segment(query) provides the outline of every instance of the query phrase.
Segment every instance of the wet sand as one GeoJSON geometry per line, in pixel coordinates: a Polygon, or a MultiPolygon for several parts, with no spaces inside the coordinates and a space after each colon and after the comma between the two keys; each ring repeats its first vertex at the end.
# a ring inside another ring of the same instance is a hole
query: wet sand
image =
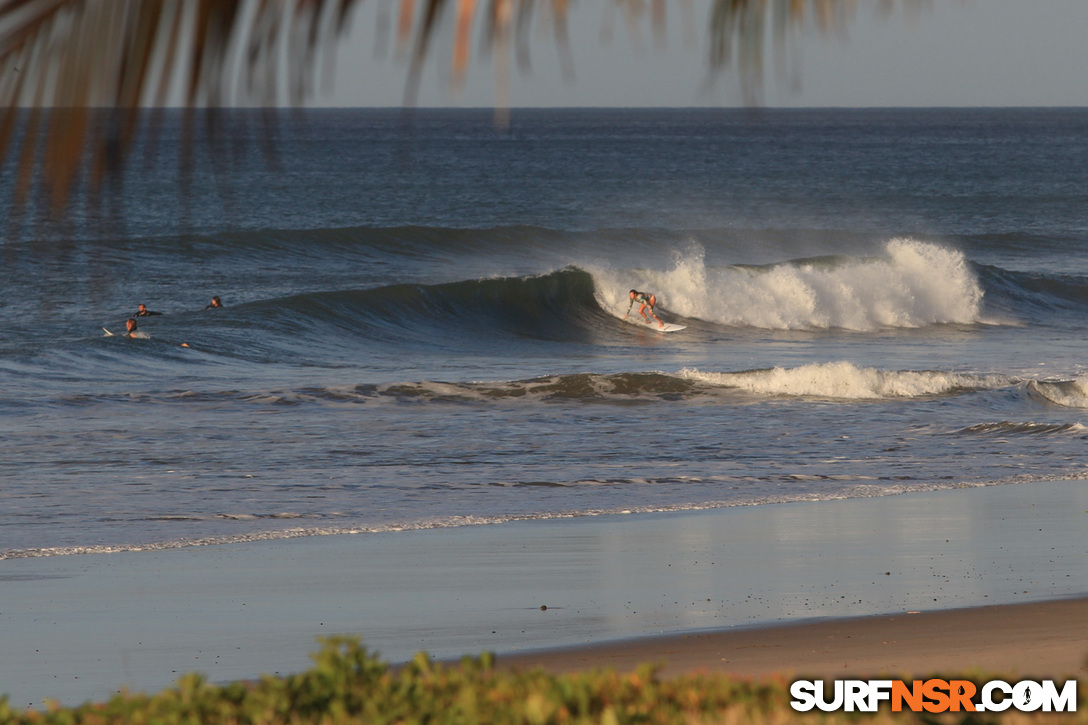
{"type": "Polygon", "coordinates": [[[718,672],[744,677],[775,675],[828,678],[891,676],[944,676],[972,672],[995,673],[1019,679],[1088,678],[1088,598],[1066,600],[809,622],[771,627],[653,637],[499,658],[500,667],[524,670],[540,667],[557,673],[596,668],[612,668],[627,672],[646,662],[660,663],[662,676],[696,672],[718,672]]]}
{"type": "Polygon", "coordinates": [[[404,662],[419,650],[441,660],[492,650],[503,663],[543,663],[551,667],[627,666],[636,661],[665,661],[671,671],[709,667],[747,674],[784,670],[865,675],[877,672],[974,667],[1056,676],[1083,665],[1085,605],[1072,597],[1088,595],[1088,482],[1064,481],[907,494],[882,498],[786,504],[677,513],[615,515],[367,535],[325,536],[214,547],[0,561],[0,689],[16,706],[39,706],[46,696],[67,704],[107,698],[119,689],[158,690],[182,674],[199,670],[215,682],[303,670],[321,635],[357,634],[387,661],[404,662]],[[539,650],[563,648],[545,657],[539,650]]]}

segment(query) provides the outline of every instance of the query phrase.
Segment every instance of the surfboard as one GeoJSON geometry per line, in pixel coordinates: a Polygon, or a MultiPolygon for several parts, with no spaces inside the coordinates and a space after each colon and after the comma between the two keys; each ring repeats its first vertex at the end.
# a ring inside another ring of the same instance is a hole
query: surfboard
{"type": "MultiPolygon", "coordinates": [[[[126,336],[135,339],[150,339],[150,335],[144,332],[137,330],[136,332],[123,334],[120,336],[126,336]]],[[[103,327],[104,332],[104,336],[118,336],[116,334],[103,327]]]]}
{"type": "Polygon", "coordinates": [[[659,326],[654,320],[648,323],[640,318],[627,317],[622,319],[627,323],[662,333],[674,332],[686,329],[686,325],[682,325],[673,323],[664,323],[663,327],[659,326]]]}

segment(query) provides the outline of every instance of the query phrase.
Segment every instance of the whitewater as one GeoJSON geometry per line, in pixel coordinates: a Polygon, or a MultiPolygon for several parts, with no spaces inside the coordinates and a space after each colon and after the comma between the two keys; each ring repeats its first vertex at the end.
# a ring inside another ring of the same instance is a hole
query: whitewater
{"type": "Polygon", "coordinates": [[[661,303],[679,315],[727,326],[790,330],[842,328],[862,331],[883,328],[917,327],[947,323],[978,323],[983,291],[960,251],[906,239],[895,239],[884,244],[883,254],[871,258],[837,257],[797,260],[758,266],[706,267],[704,251],[692,242],[690,250],[679,254],[671,270],[603,271],[594,277],[603,307],[610,309],[620,306],[625,284],[634,279],[638,288],[662,289],[661,303]]]}

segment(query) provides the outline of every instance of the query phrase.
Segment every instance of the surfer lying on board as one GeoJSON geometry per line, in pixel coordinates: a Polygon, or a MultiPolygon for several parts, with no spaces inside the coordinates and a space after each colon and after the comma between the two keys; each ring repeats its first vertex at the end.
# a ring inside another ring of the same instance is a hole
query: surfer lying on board
{"type": "Polygon", "coordinates": [[[639,313],[645,320],[647,324],[651,321],[645,312],[648,310],[653,319],[657,321],[660,327],[664,328],[664,323],[658,318],[654,312],[654,307],[656,304],[656,296],[651,293],[640,292],[631,288],[629,295],[630,300],[628,310],[624,316],[625,320],[629,314],[635,302],[640,303],[639,313]]]}
{"type": "Polygon", "coordinates": [[[126,322],[126,332],[124,336],[130,338],[135,338],[142,335],[138,334],[137,321],[133,318],[129,318],[126,322]]]}

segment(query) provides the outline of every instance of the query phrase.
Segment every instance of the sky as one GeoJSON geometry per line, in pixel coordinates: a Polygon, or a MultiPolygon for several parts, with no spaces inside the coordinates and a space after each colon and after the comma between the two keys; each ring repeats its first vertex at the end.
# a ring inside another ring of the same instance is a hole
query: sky
{"type": "MultiPolygon", "coordinates": [[[[774,107],[1088,106],[1088,41],[1088,0],[930,0],[920,12],[905,12],[900,0],[890,18],[878,14],[875,0],[857,0],[855,13],[841,30],[826,34],[810,24],[786,45],[786,72],[776,72],[771,52],[756,97],[745,93],[735,64],[713,79],[708,72],[710,0],[691,0],[691,20],[686,27],[681,13],[685,0],[667,0],[665,47],[655,44],[646,18],[637,34],[629,33],[622,18],[603,0],[571,2],[570,26],[574,79],[564,79],[558,51],[546,25],[531,33],[531,71],[521,72],[511,63],[510,106],[725,107],[757,103],[774,107]]],[[[390,0],[361,3],[346,36],[337,48],[335,81],[315,93],[311,106],[399,106],[404,102],[408,63],[405,54],[397,54],[388,30],[379,40],[380,14],[384,3],[396,13],[390,0]]],[[[465,88],[456,94],[449,83],[452,23],[440,30],[421,79],[416,106],[490,107],[496,103],[493,61],[474,40],[465,88]]]]}

